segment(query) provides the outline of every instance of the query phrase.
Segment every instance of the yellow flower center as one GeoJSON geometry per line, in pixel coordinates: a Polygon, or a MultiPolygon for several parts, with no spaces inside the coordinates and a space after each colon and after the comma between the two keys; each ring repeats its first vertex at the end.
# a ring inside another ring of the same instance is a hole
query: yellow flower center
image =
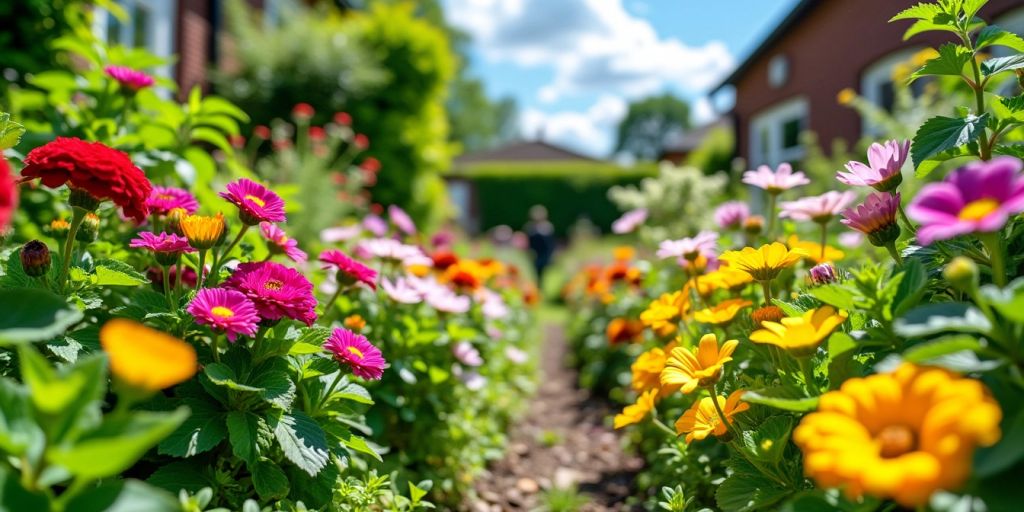
{"type": "Polygon", "coordinates": [[[904,425],[889,425],[882,429],[876,437],[879,447],[879,454],[884,458],[895,458],[914,450],[916,445],[915,433],[908,427],[904,425]]]}
{"type": "Polygon", "coordinates": [[[983,198],[971,202],[964,206],[959,215],[959,220],[978,221],[984,218],[999,209],[999,202],[991,198],[983,198]]]}
{"type": "Polygon", "coordinates": [[[264,288],[268,290],[281,290],[283,286],[283,282],[275,279],[271,279],[264,283],[264,288]]]}
{"type": "Polygon", "coordinates": [[[265,207],[266,204],[265,201],[258,197],[251,195],[245,195],[244,198],[245,199],[256,204],[257,205],[261,207],[265,207]]]}
{"type": "Polygon", "coordinates": [[[361,351],[357,348],[353,346],[350,346],[346,347],[348,351],[360,359],[364,359],[364,355],[362,351],[361,351]]]}
{"type": "Polygon", "coordinates": [[[232,310],[226,307],[222,306],[216,306],[211,309],[211,314],[217,317],[222,318],[231,318],[236,315],[232,310]]]}

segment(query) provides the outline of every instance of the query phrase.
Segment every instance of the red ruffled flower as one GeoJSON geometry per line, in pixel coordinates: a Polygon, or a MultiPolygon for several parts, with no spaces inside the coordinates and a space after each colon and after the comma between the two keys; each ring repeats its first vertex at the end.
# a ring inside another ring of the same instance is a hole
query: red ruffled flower
{"type": "Polygon", "coordinates": [[[18,203],[18,192],[17,187],[10,173],[10,168],[5,158],[0,153],[0,231],[6,229],[10,222],[18,203]]]}
{"type": "Polygon", "coordinates": [[[59,137],[53,141],[31,151],[24,160],[25,166],[20,174],[27,178],[40,178],[43,185],[54,189],[66,184],[72,188],[84,190],[98,200],[111,200],[120,207],[125,215],[141,223],[148,217],[147,201],[153,187],[141,169],[134,165],[127,154],[100,143],[90,143],[77,138],[59,137]]]}

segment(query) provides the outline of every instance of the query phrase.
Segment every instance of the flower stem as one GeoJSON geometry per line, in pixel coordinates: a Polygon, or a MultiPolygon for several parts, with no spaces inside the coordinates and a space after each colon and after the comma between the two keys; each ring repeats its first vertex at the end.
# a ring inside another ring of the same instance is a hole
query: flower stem
{"type": "Polygon", "coordinates": [[[769,192],[767,213],[768,215],[768,227],[766,233],[769,242],[775,240],[774,232],[776,221],[776,209],[777,193],[769,192]]]}
{"type": "Polygon", "coordinates": [[[220,356],[219,352],[220,340],[221,335],[215,332],[212,337],[211,343],[212,355],[215,362],[220,362],[220,356]]]}
{"type": "Polygon", "coordinates": [[[766,306],[771,305],[773,298],[771,288],[771,280],[760,281],[762,287],[765,303],[766,306]]]}
{"type": "Polygon", "coordinates": [[[63,251],[62,269],[58,279],[58,284],[62,289],[66,289],[73,248],[75,241],[76,235],[88,211],[78,207],[73,207],[72,219],[63,251]]]}
{"type": "Polygon", "coordinates": [[[672,438],[678,438],[678,433],[663,422],[658,418],[656,414],[652,414],[652,420],[653,424],[672,438]]]}
{"type": "Polygon", "coordinates": [[[167,299],[170,310],[173,313],[176,309],[176,303],[174,297],[174,293],[170,285],[170,275],[171,265],[166,265],[162,267],[164,293],[167,299]]]}
{"type": "Polygon", "coordinates": [[[738,434],[731,423],[729,422],[718,401],[717,383],[711,385],[712,402],[717,413],[720,419],[733,439],[739,439],[738,434]]]}
{"type": "MultiPolygon", "coordinates": [[[[205,263],[206,257],[208,250],[199,250],[199,258],[197,271],[198,275],[197,280],[197,290],[202,288],[204,284],[205,272],[205,263]]],[[[180,275],[178,280],[181,280],[180,275]]]]}
{"type": "Polygon", "coordinates": [[[799,365],[804,375],[806,383],[807,391],[813,395],[819,395],[820,391],[817,386],[814,375],[814,371],[811,362],[811,356],[804,356],[798,358],[799,365]]]}
{"type": "Polygon", "coordinates": [[[895,246],[895,242],[889,242],[885,247],[898,266],[903,266],[903,260],[901,256],[895,246]]]}
{"type": "Polygon", "coordinates": [[[916,234],[916,228],[909,218],[901,202],[897,205],[898,207],[898,211],[907,228],[912,234],[916,234]]]}
{"type": "Polygon", "coordinates": [[[216,255],[211,271],[211,277],[213,280],[213,284],[217,284],[220,266],[222,266],[227,257],[234,248],[242,239],[251,226],[247,224],[243,224],[237,235],[227,247],[216,255]]]}
{"type": "Polygon", "coordinates": [[[174,290],[175,302],[180,301],[183,276],[182,270],[183,268],[182,263],[180,257],[176,264],[176,268],[174,290]]]}
{"type": "Polygon", "coordinates": [[[979,237],[986,249],[988,253],[993,275],[993,280],[996,285],[1002,288],[1006,286],[1006,273],[1004,256],[998,232],[980,234],[979,237]]]}
{"type": "Polygon", "coordinates": [[[821,262],[825,261],[826,250],[827,244],[827,237],[828,233],[827,226],[827,222],[820,222],[821,232],[821,241],[820,258],[821,262]]]}

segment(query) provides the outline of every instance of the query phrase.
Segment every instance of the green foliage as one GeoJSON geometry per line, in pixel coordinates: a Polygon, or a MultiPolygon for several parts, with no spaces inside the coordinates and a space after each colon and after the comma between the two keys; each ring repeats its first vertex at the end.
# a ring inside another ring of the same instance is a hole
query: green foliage
{"type": "Polygon", "coordinates": [[[657,159],[669,134],[682,132],[690,127],[690,108],[688,103],[668,93],[657,96],[653,96],[635,101],[630,104],[626,115],[618,125],[615,151],[629,153],[639,159],[652,161],[657,159]]]}
{"type": "Polygon", "coordinates": [[[686,157],[685,165],[700,169],[709,176],[722,171],[730,171],[732,167],[732,160],[735,153],[735,135],[732,129],[724,126],[712,128],[707,132],[701,144],[686,157]]]}

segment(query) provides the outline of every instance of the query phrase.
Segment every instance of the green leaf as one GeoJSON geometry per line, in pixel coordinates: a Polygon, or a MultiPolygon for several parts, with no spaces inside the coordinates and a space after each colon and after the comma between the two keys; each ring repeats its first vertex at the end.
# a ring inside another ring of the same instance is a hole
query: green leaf
{"type": "Polygon", "coordinates": [[[977,477],[983,479],[998,474],[1014,465],[1024,457],[1024,409],[1019,409],[1011,420],[1004,421],[1002,437],[998,443],[991,447],[980,449],[976,454],[973,470],[977,477]]]}
{"type": "Polygon", "coordinates": [[[48,361],[31,346],[22,346],[19,351],[22,377],[30,390],[30,395],[36,408],[45,413],[52,414],[67,414],[76,401],[81,405],[97,398],[105,388],[105,358],[97,356],[84,359],[75,365],[59,372],[54,370],[48,361]]]}
{"type": "Polygon", "coordinates": [[[918,303],[927,290],[927,272],[920,260],[912,259],[906,261],[899,275],[902,275],[892,301],[893,306],[892,311],[893,316],[899,316],[918,303]]]}
{"type": "Polygon", "coordinates": [[[379,462],[383,462],[383,459],[377,451],[367,444],[366,440],[362,437],[352,433],[348,438],[342,438],[341,441],[347,447],[354,450],[371,456],[379,462]]]}
{"type": "Polygon", "coordinates": [[[979,116],[970,116],[962,118],[953,118],[940,116],[931,118],[920,127],[914,137],[911,150],[911,154],[916,168],[925,160],[941,152],[962,146],[977,139],[982,133],[990,114],[986,113],[979,116]]]}
{"type": "Polygon", "coordinates": [[[915,363],[923,363],[939,357],[959,352],[964,350],[977,351],[981,350],[985,347],[978,339],[968,335],[952,335],[916,345],[904,351],[902,357],[904,361],[915,363]]]}
{"type": "Polygon", "coordinates": [[[194,459],[192,460],[178,460],[163,464],[146,479],[147,483],[175,493],[183,489],[189,492],[197,492],[205,487],[211,487],[217,484],[209,474],[209,467],[194,459]]]}
{"type": "Polygon", "coordinates": [[[315,476],[326,465],[328,458],[328,448],[324,432],[314,420],[300,411],[294,411],[290,414],[284,414],[279,418],[274,426],[274,433],[281,447],[285,457],[310,476],[315,476]]]}
{"type": "Polygon", "coordinates": [[[1002,289],[997,286],[989,284],[981,287],[981,294],[993,308],[1006,318],[1017,323],[1024,323],[1024,278],[1018,278],[1002,289]]]}
{"type": "Polygon", "coordinates": [[[982,29],[978,34],[975,45],[978,50],[994,45],[1008,47],[1020,52],[1024,52],[1024,39],[1018,35],[1003,29],[995,25],[991,25],[982,29]]]}
{"type": "Polygon", "coordinates": [[[47,451],[46,456],[48,462],[62,466],[78,477],[92,479],[102,478],[115,475],[130,467],[144,455],[144,453],[173,431],[187,418],[189,413],[187,408],[180,408],[170,413],[142,411],[136,412],[117,418],[107,418],[99,428],[87,434],[69,446],[55,446],[47,451]]]}
{"type": "Polygon", "coordinates": [[[251,464],[255,463],[259,454],[258,435],[260,418],[251,412],[243,411],[231,411],[227,417],[227,427],[233,454],[237,457],[251,464]]]}
{"type": "Polygon", "coordinates": [[[117,481],[106,483],[97,487],[89,488],[73,498],[67,504],[65,510],[79,512],[179,512],[182,508],[175,496],[162,489],[158,488],[137,480],[128,479],[123,481],[117,481]]]}
{"type": "Polygon", "coordinates": [[[289,493],[290,487],[289,481],[282,469],[272,462],[268,461],[260,461],[252,468],[252,478],[255,489],[260,498],[265,501],[271,501],[283,498],[289,493]]]}
{"type": "Polygon", "coordinates": [[[12,148],[18,144],[26,130],[21,124],[10,120],[10,114],[4,112],[0,112],[0,155],[4,150],[12,148]]]}
{"type": "Polygon", "coordinates": [[[715,493],[715,497],[719,508],[728,512],[744,512],[762,509],[768,509],[770,505],[775,504],[793,491],[785,488],[780,488],[778,484],[759,473],[735,472],[721,483],[715,493]]]}
{"type": "Polygon", "coordinates": [[[289,409],[296,396],[296,386],[290,377],[291,371],[287,362],[284,358],[273,358],[259,365],[252,371],[247,385],[258,388],[260,396],[265,401],[285,410],[289,409]]]}
{"type": "Polygon", "coordinates": [[[803,392],[794,387],[783,386],[783,387],[768,388],[756,390],[751,390],[744,392],[741,399],[746,402],[764,405],[783,410],[798,412],[806,412],[814,410],[817,408],[819,397],[806,397],[803,392]]]}
{"type": "Polygon", "coordinates": [[[302,355],[319,353],[323,351],[323,350],[320,346],[302,342],[298,342],[293,344],[288,353],[291,355],[302,355]]]}
{"type": "Polygon", "coordinates": [[[224,134],[217,130],[212,128],[200,126],[192,129],[190,135],[193,140],[205,142],[211,144],[229,155],[234,154],[234,149],[224,134]]]}
{"type": "Polygon", "coordinates": [[[62,334],[70,327],[82,320],[83,313],[67,304],[63,298],[47,291],[36,289],[2,289],[0,293],[0,326],[0,346],[16,343],[26,343],[51,339],[62,334]]]}
{"type": "Polygon", "coordinates": [[[97,286],[136,286],[149,283],[149,279],[144,275],[136,270],[128,264],[118,260],[105,259],[97,261],[95,266],[96,282],[97,286]]]}
{"type": "Polygon", "coordinates": [[[333,396],[342,399],[352,401],[363,404],[370,405],[375,404],[369,392],[362,386],[356,383],[350,382],[334,392],[333,396]]]}
{"type": "Polygon", "coordinates": [[[931,3],[919,3],[900,12],[891,18],[888,22],[911,19],[920,20],[931,20],[938,16],[943,14],[943,10],[939,5],[931,3]]]}
{"type": "Polygon", "coordinates": [[[260,392],[262,388],[246,385],[238,382],[238,378],[235,373],[230,367],[223,363],[212,363],[206,365],[204,371],[205,375],[216,385],[226,387],[230,389],[241,391],[260,392]]]}
{"type": "Polygon", "coordinates": [[[28,390],[24,387],[6,378],[0,378],[0,452],[17,457],[21,456],[33,448],[41,449],[45,441],[45,436],[43,432],[35,422],[28,390]]]}
{"type": "Polygon", "coordinates": [[[952,43],[947,43],[938,48],[939,55],[928,61],[918,70],[913,73],[909,78],[909,82],[912,82],[919,78],[926,76],[960,76],[964,70],[964,66],[969,63],[972,57],[972,52],[967,47],[952,43]]]}
{"type": "Polygon", "coordinates": [[[1024,54],[1011,55],[1013,56],[991,58],[981,63],[981,71],[983,75],[988,76],[994,75],[1001,72],[1024,68],[1024,54]]]}
{"type": "Polygon", "coordinates": [[[7,512],[38,511],[47,511],[52,509],[49,499],[44,495],[31,492],[25,489],[20,483],[18,475],[5,467],[0,466],[0,511],[7,512]]]}
{"type": "Polygon", "coordinates": [[[768,418],[754,429],[743,431],[743,441],[747,448],[760,459],[775,464],[781,459],[788,443],[793,426],[793,417],[786,415],[776,415],[768,418]]]}
{"type": "Polygon", "coordinates": [[[417,503],[427,494],[427,490],[422,489],[412,482],[408,482],[410,498],[413,503],[417,503]]]}
{"type": "Polygon", "coordinates": [[[901,336],[909,338],[927,336],[945,332],[987,333],[992,329],[992,325],[983,313],[970,304],[957,302],[927,304],[915,308],[894,322],[894,331],[901,336]]]}
{"type": "Polygon", "coordinates": [[[184,402],[189,407],[191,414],[180,426],[165,439],[159,443],[158,453],[178,457],[190,457],[213,449],[227,437],[226,416],[225,412],[212,403],[192,398],[186,398],[184,402]]]}
{"type": "Polygon", "coordinates": [[[223,98],[215,96],[207,96],[202,102],[200,112],[204,114],[222,114],[236,119],[242,122],[248,122],[250,118],[246,112],[229,101],[223,98]]]}
{"type": "Polygon", "coordinates": [[[851,310],[855,308],[855,292],[845,287],[835,284],[813,287],[806,292],[825,303],[834,306],[840,309],[851,310]]]}

